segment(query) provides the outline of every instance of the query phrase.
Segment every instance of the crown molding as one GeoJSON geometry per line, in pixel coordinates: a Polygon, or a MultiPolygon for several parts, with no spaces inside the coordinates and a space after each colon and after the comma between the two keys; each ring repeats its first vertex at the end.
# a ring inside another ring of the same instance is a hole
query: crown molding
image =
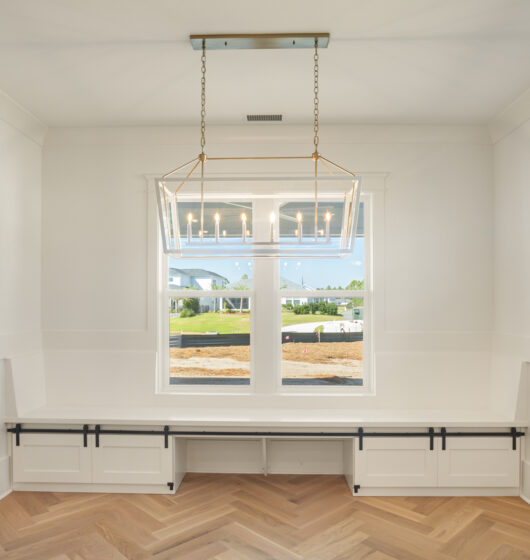
{"type": "Polygon", "coordinates": [[[48,128],[46,125],[2,91],[0,91],[0,119],[16,129],[30,139],[41,146],[43,145],[48,128]]]}
{"type": "MultiPolygon", "coordinates": [[[[490,145],[491,141],[488,128],[484,126],[420,125],[329,125],[323,124],[320,128],[320,147],[324,153],[326,145],[340,144],[473,144],[490,145]]],[[[45,149],[60,146],[161,146],[185,146],[199,152],[199,126],[163,126],[159,127],[80,127],[72,128],[64,127],[50,128],[46,138],[45,149]]],[[[232,145],[291,145],[303,149],[312,150],[313,127],[308,125],[285,125],[278,123],[260,123],[256,125],[251,124],[237,125],[212,125],[207,127],[208,145],[210,149],[210,155],[221,146],[232,145]]]]}
{"type": "Polygon", "coordinates": [[[497,143],[513,131],[518,128],[530,119],[530,87],[504,109],[490,122],[488,126],[491,138],[493,143],[497,143]]]}

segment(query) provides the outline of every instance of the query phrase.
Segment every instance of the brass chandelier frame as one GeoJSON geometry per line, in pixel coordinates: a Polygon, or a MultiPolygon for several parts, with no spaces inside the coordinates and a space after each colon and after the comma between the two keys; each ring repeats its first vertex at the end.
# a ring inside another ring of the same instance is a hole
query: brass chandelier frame
{"type": "MultiPolygon", "coordinates": [[[[166,210],[165,214],[167,232],[171,231],[169,220],[171,201],[167,200],[164,180],[175,181],[174,174],[191,167],[184,177],[179,177],[180,182],[173,193],[176,201],[178,193],[189,179],[199,180],[196,175],[200,175],[200,226],[199,237],[203,238],[204,228],[205,174],[206,161],[277,160],[313,160],[314,196],[314,237],[316,242],[318,235],[318,172],[320,167],[331,176],[335,176],[337,172],[360,181],[360,176],[322,155],[319,150],[319,47],[327,48],[329,40],[329,33],[292,33],[290,34],[256,34],[218,35],[189,35],[194,50],[201,50],[201,108],[200,141],[201,151],[197,157],[173,169],[157,180],[162,198],[159,202],[164,204],[166,210]],[[313,151],[312,155],[282,156],[256,156],[210,157],[205,154],[206,138],[206,50],[229,49],[294,48],[309,48],[313,48],[313,151]]],[[[347,231],[356,226],[356,219],[359,201],[359,195],[352,198],[344,210],[343,223],[347,231]]],[[[346,190],[344,190],[344,202],[346,202],[346,190]]],[[[175,213],[174,206],[171,211],[175,213]]]]}

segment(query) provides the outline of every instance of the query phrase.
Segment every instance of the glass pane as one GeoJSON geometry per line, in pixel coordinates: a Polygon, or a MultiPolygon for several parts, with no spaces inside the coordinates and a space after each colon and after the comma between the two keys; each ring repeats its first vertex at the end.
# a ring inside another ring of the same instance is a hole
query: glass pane
{"type": "Polygon", "coordinates": [[[169,289],[215,290],[215,289],[248,290],[252,288],[252,261],[247,259],[236,260],[220,259],[196,260],[180,259],[169,257],[168,285],[169,289]]]}
{"type": "Polygon", "coordinates": [[[219,297],[215,298],[169,298],[169,306],[170,384],[187,384],[246,385],[250,384],[250,299],[246,297],[238,298],[219,297]]]}
{"type": "Polygon", "coordinates": [[[364,248],[364,205],[361,201],[359,212],[359,220],[354,250],[352,254],[340,259],[286,259],[280,261],[280,289],[297,289],[318,290],[325,289],[364,290],[364,248]]]}
{"type": "Polygon", "coordinates": [[[282,385],[363,385],[363,339],[364,325],[363,298],[319,298],[313,292],[312,297],[282,298],[282,385]]]}

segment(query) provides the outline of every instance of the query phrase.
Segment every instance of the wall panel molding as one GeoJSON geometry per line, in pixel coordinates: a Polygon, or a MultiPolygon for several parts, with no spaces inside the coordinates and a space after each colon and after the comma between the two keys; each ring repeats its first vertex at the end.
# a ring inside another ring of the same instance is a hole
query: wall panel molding
{"type": "Polygon", "coordinates": [[[12,126],[24,135],[38,144],[43,146],[46,135],[48,129],[46,125],[19,104],[0,90],[0,119],[12,126]]]}
{"type": "Polygon", "coordinates": [[[496,116],[488,125],[493,143],[497,143],[513,131],[518,128],[530,119],[530,87],[496,116]]]}

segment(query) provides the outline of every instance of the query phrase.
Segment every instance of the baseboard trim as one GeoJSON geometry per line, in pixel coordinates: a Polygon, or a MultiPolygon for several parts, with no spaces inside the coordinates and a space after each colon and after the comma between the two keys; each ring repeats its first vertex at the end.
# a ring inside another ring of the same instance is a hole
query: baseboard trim
{"type": "Polygon", "coordinates": [[[8,495],[12,490],[11,486],[10,473],[10,462],[8,456],[0,457],[0,499],[2,499],[8,495]]]}
{"type": "Polygon", "coordinates": [[[478,497],[482,496],[486,497],[513,496],[520,496],[520,489],[517,487],[479,487],[475,488],[465,487],[408,487],[404,488],[394,487],[384,487],[380,488],[372,487],[362,487],[353,495],[357,497],[367,496],[411,496],[426,497],[435,496],[458,497],[478,497]]]}
{"type": "Polygon", "coordinates": [[[0,501],[9,495],[14,490],[10,489],[5,492],[1,494],[0,495],[0,501]]]}
{"type": "Polygon", "coordinates": [[[522,464],[522,482],[521,486],[520,497],[525,501],[530,504],[530,461],[523,459],[522,464]]]}
{"type": "Polygon", "coordinates": [[[171,491],[167,485],[146,485],[118,484],[94,484],[88,483],[84,484],[66,483],[19,483],[13,483],[13,490],[18,491],[57,492],[106,493],[143,494],[175,494],[175,488],[171,491]]]}

